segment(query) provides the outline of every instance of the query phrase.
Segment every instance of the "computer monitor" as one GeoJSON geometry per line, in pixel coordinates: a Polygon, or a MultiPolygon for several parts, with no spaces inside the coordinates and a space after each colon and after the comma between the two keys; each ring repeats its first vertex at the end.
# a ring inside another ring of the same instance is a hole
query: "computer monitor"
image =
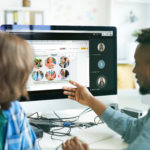
{"type": "Polygon", "coordinates": [[[1,28],[2,31],[6,31],[21,37],[25,39],[32,46],[35,56],[34,63],[34,67],[28,81],[27,88],[31,101],[40,100],[40,101],[47,100],[55,100],[67,98],[63,93],[62,88],[64,86],[72,86],[69,84],[69,80],[73,80],[81,84],[86,86],[94,96],[115,95],[117,94],[117,42],[116,27],[86,26],[51,26],[43,25],[45,26],[33,25],[2,25],[1,28]]]}

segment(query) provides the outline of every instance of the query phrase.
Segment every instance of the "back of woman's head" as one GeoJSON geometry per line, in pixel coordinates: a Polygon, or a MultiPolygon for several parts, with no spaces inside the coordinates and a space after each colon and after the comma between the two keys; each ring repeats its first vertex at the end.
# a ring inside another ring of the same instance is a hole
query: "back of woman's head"
{"type": "Polygon", "coordinates": [[[14,35],[6,33],[0,33],[0,104],[2,109],[8,109],[10,105],[11,101],[13,101],[21,97],[22,96],[28,98],[28,95],[26,89],[26,84],[28,77],[32,70],[33,66],[33,54],[32,50],[26,41],[14,35]]]}

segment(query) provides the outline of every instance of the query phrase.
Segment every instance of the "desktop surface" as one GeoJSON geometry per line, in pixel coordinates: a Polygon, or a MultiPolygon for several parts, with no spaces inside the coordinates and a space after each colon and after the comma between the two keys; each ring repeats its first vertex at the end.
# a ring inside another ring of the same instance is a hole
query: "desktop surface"
{"type": "MultiPolygon", "coordinates": [[[[121,138],[121,136],[116,133],[109,128],[107,126],[105,123],[101,123],[92,127],[86,128],[81,128],[75,127],[77,128],[72,128],[69,136],[53,136],[46,133],[45,132],[43,138],[38,140],[38,142],[42,150],[49,150],[47,149],[53,150],[60,146],[60,145],[68,139],[69,139],[72,137],[76,136],[80,139],[85,142],[89,145],[90,150],[119,150],[123,149],[128,146],[127,145],[121,138]]],[[[77,109],[71,110],[71,109],[67,111],[66,110],[57,112],[59,115],[60,116],[65,117],[65,116],[70,117],[75,115],[73,114],[79,114],[84,110],[82,109],[77,109]]],[[[92,122],[96,115],[93,111],[90,112],[85,114],[80,117],[79,121],[82,122],[92,122]]],[[[67,132],[67,130],[69,129],[65,128],[62,130],[58,130],[61,132],[67,132]]]]}
{"type": "MultiPolygon", "coordinates": [[[[91,127],[91,128],[84,129],[74,128],[71,133],[71,136],[61,137],[57,137],[58,140],[52,140],[50,135],[46,133],[45,132],[43,138],[39,140],[39,144],[40,144],[42,150],[46,150],[50,149],[53,150],[60,145],[60,144],[73,136],[77,136],[81,139],[89,144],[90,150],[120,150],[126,148],[128,144],[125,143],[121,137],[121,136],[116,133],[109,128],[108,128],[106,124],[99,124],[99,125],[91,127]],[[60,139],[63,141],[59,141],[60,139]]],[[[119,91],[118,100],[119,104],[119,108],[122,108],[127,106],[133,108],[140,109],[144,111],[148,110],[149,109],[149,105],[142,104],[141,98],[137,91],[132,91],[128,90],[130,91],[124,91],[124,93],[123,93],[119,91]]],[[[62,111],[62,114],[60,110],[59,112],[59,115],[64,117],[65,116],[71,116],[75,114],[79,114],[83,109],[84,108],[80,109],[76,109],[68,110],[68,113],[67,110],[62,111]]],[[[95,116],[95,113],[93,112],[89,113],[91,114],[86,114],[80,118],[80,121],[84,122],[87,121],[92,121],[95,116]]]]}

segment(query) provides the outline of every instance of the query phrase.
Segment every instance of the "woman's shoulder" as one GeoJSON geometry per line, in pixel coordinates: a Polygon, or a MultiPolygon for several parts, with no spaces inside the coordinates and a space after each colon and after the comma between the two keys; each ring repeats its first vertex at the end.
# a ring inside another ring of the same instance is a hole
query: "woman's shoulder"
{"type": "Polygon", "coordinates": [[[4,111],[6,115],[8,118],[14,116],[14,115],[17,116],[23,116],[21,115],[25,113],[24,112],[19,102],[18,101],[14,101],[12,102],[11,103],[11,107],[10,105],[9,109],[4,111]]]}
{"type": "Polygon", "coordinates": [[[19,101],[13,101],[11,104],[10,110],[11,109],[15,110],[14,111],[14,112],[18,112],[18,111],[22,110],[22,108],[19,101]]]}

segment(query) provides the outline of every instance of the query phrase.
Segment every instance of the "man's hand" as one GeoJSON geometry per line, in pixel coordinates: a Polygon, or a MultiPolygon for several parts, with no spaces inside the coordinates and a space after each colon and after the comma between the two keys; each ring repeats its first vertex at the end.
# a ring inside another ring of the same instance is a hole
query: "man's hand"
{"type": "Polygon", "coordinates": [[[81,141],[76,137],[75,137],[71,139],[66,141],[66,142],[62,144],[62,146],[63,150],[89,150],[88,145],[85,143],[81,141]]]}
{"type": "Polygon", "coordinates": [[[67,87],[63,87],[64,92],[62,92],[66,95],[68,95],[68,98],[74,100],[75,100],[81,104],[88,106],[90,106],[90,100],[91,102],[92,98],[94,98],[93,96],[86,87],[79,84],[71,80],[69,82],[77,88],[67,87]]]}
{"type": "Polygon", "coordinates": [[[106,105],[104,104],[93,96],[90,92],[86,87],[79,84],[71,80],[69,82],[77,88],[67,87],[65,87],[61,88],[65,91],[63,93],[66,95],[68,95],[68,98],[76,101],[80,103],[81,104],[85,105],[93,109],[98,116],[100,117],[102,115],[106,108],[106,105]]]}

